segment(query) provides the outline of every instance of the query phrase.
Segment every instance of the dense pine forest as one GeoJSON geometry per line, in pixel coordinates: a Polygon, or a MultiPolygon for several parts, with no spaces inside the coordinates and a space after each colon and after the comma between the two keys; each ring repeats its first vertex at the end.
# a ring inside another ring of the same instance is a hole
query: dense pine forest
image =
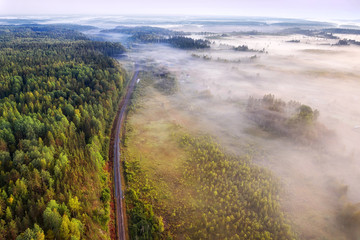
{"type": "Polygon", "coordinates": [[[119,43],[91,42],[81,33],[56,26],[0,26],[0,180],[0,239],[109,239],[110,201],[109,176],[106,170],[109,142],[109,130],[125,80],[125,74],[116,61],[109,57],[124,52],[124,48],[119,43]]]}

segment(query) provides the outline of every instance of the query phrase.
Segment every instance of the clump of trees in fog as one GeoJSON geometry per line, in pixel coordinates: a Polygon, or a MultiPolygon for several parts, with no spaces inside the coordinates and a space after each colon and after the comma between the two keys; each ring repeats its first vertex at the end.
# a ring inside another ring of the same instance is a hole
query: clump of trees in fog
{"type": "Polygon", "coordinates": [[[163,42],[168,43],[173,46],[182,49],[200,49],[209,48],[210,46],[210,42],[207,40],[197,39],[197,40],[187,37],[177,36],[179,37],[172,37],[168,39],[164,39],[163,42]]]}
{"type": "Polygon", "coordinates": [[[249,49],[247,45],[240,45],[237,47],[232,48],[237,51],[253,51],[249,49]]]}
{"type": "Polygon", "coordinates": [[[161,68],[154,72],[153,72],[155,79],[156,77],[156,82],[154,85],[154,87],[164,94],[169,95],[174,94],[178,89],[178,82],[175,76],[169,72],[169,71],[164,68],[161,68]]]}
{"type": "Polygon", "coordinates": [[[289,40],[285,42],[294,43],[300,43],[300,40],[289,40]]]}
{"type": "Polygon", "coordinates": [[[286,136],[305,143],[316,142],[320,140],[325,135],[329,134],[329,131],[323,126],[317,122],[319,115],[319,111],[301,103],[293,101],[287,103],[280,99],[276,99],[274,95],[268,94],[261,99],[257,99],[250,97],[247,104],[247,111],[249,118],[257,124],[261,128],[280,136],[286,136]]]}
{"type": "Polygon", "coordinates": [[[355,40],[347,39],[342,39],[338,41],[335,45],[346,46],[351,44],[360,46],[360,42],[355,40]]]}
{"type": "Polygon", "coordinates": [[[265,52],[265,49],[261,50],[250,49],[247,45],[240,45],[236,47],[234,47],[232,48],[236,51],[247,52],[265,52]]]}

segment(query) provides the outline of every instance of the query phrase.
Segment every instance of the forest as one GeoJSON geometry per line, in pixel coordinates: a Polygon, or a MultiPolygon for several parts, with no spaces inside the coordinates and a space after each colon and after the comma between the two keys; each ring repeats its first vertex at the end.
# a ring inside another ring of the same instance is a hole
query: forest
{"type": "Polygon", "coordinates": [[[30,25],[32,26],[0,26],[0,33],[0,175],[0,239],[105,239],[109,237],[110,203],[109,174],[106,169],[108,163],[109,131],[125,81],[126,75],[117,62],[108,56],[124,53],[124,48],[119,43],[95,42],[89,41],[85,35],[70,29],[54,26],[30,25]]]}
{"type": "Polygon", "coordinates": [[[173,47],[181,49],[200,49],[209,48],[210,46],[209,47],[210,42],[207,40],[197,39],[189,38],[191,37],[177,36],[165,37],[160,35],[144,33],[135,33],[130,39],[135,42],[148,43],[163,43],[168,44],[173,47]]]}
{"type": "Polygon", "coordinates": [[[168,44],[173,47],[183,49],[198,49],[209,48],[210,43],[208,40],[196,39],[184,36],[189,35],[189,33],[174,31],[168,29],[156,27],[145,26],[133,27],[119,26],[115,28],[107,30],[102,30],[102,32],[107,33],[119,33],[131,35],[130,40],[134,42],[147,43],[164,43],[168,44]]]}

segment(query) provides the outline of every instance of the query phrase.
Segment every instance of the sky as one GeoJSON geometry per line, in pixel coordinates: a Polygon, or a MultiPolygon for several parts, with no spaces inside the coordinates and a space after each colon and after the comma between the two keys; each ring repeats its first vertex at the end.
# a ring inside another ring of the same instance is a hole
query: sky
{"type": "Polygon", "coordinates": [[[133,15],[137,14],[148,15],[202,15],[249,16],[280,17],[293,18],[305,18],[329,20],[338,19],[347,19],[349,20],[360,19],[360,0],[183,0],[179,1],[165,0],[0,0],[0,15],[4,16],[15,15],[25,16],[34,15],[54,15],[73,14],[96,15],[133,15]]]}

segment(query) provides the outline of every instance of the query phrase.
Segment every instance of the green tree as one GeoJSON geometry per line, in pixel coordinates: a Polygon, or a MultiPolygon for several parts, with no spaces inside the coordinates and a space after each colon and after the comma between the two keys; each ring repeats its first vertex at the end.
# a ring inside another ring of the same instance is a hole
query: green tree
{"type": "Polygon", "coordinates": [[[47,207],[44,212],[43,214],[43,218],[45,225],[46,229],[50,229],[54,231],[55,233],[58,230],[61,224],[62,220],[61,216],[58,212],[56,208],[52,209],[49,207],[47,207]]]}
{"type": "Polygon", "coordinates": [[[8,221],[12,220],[13,216],[12,218],[12,212],[9,206],[6,208],[5,215],[5,217],[7,221],[8,221]]]}
{"type": "Polygon", "coordinates": [[[35,224],[33,229],[26,229],[26,231],[20,234],[16,239],[17,240],[45,240],[45,235],[42,229],[36,224],[35,224]]]}
{"type": "Polygon", "coordinates": [[[72,213],[72,214],[77,215],[81,208],[80,205],[80,201],[79,203],[78,198],[77,196],[73,197],[70,196],[69,199],[68,205],[72,213]]]}
{"type": "Polygon", "coordinates": [[[70,221],[67,215],[65,213],[62,218],[61,227],[60,225],[59,232],[59,238],[62,239],[66,240],[69,239],[70,235],[70,232],[69,225],[71,225],[70,221]]]}

